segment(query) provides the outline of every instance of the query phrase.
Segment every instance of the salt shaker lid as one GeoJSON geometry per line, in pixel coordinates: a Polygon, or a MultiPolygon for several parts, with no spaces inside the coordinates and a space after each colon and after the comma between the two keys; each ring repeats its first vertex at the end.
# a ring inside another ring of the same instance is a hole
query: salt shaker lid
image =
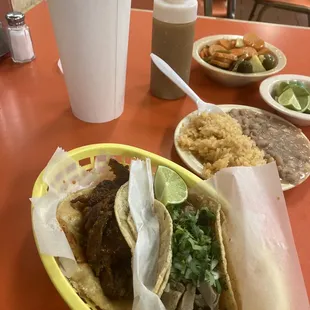
{"type": "Polygon", "coordinates": [[[19,26],[24,25],[25,21],[25,15],[23,13],[14,11],[6,14],[6,19],[9,25],[12,26],[19,26]]]}

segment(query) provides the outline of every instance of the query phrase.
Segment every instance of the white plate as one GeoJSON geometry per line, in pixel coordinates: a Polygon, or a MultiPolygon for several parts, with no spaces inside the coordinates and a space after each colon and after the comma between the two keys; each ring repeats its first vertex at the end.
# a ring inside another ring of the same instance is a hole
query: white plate
{"type": "MultiPolygon", "coordinates": [[[[203,165],[191,152],[182,150],[178,145],[177,141],[180,134],[181,128],[188,123],[191,116],[195,115],[198,111],[196,110],[188,115],[180,121],[175,130],[174,137],[174,142],[176,150],[182,161],[186,164],[188,168],[201,177],[202,177],[202,173],[203,165]]],[[[224,112],[228,112],[232,109],[236,108],[237,109],[248,109],[259,113],[263,113],[279,119],[286,123],[290,126],[297,128],[295,126],[286,120],[276,115],[261,109],[256,108],[247,106],[230,104],[225,105],[218,105],[224,112]]],[[[306,178],[302,180],[299,184],[293,185],[294,184],[281,183],[283,191],[291,189],[304,182],[309,176],[309,173],[306,178]]],[[[306,139],[310,142],[307,137],[303,134],[306,139]]]]}

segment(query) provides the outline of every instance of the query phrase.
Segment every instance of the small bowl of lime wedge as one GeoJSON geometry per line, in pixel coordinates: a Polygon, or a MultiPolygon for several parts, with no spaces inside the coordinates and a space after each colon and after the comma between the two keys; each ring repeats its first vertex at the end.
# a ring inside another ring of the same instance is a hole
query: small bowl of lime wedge
{"type": "Polygon", "coordinates": [[[310,77],[299,75],[284,74],[271,77],[263,81],[260,86],[260,93],[263,100],[280,114],[294,124],[301,126],[310,126],[310,77]]]}

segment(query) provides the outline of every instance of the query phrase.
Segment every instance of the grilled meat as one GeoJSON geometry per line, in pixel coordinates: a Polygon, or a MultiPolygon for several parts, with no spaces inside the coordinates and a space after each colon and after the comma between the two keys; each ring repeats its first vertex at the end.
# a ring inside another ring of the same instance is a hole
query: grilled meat
{"type": "Polygon", "coordinates": [[[97,185],[89,195],[83,195],[71,201],[71,204],[83,213],[83,227],[81,231],[84,237],[82,244],[87,260],[95,275],[99,278],[103,291],[108,298],[113,299],[125,299],[132,298],[133,294],[131,260],[131,252],[118,226],[114,212],[114,204],[116,195],[119,188],[129,180],[129,172],[128,167],[120,164],[114,159],[110,159],[109,165],[116,176],[113,181],[107,180],[103,181],[97,185]]]}

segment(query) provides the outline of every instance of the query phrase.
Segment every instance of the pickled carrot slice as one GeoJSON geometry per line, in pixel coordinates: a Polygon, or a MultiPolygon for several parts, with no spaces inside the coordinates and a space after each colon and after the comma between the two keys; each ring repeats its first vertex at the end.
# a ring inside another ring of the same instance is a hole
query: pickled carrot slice
{"type": "Polygon", "coordinates": [[[210,46],[209,49],[209,53],[212,57],[217,51],[226,51],[226,47],[225,49],[223,46],[216,44],[214,44],[210,46]]]}
{"type": "Polygon", "coordinates": [[[246,46],[248,47],[237,48],[230,50],[231,54],[236,55],[234,56],[240,57],[242,55],[247,55],[249,57],[253,56],[258,54],[256,50],[256,49],[252,48],[254,47],[250,47],[246,46]]]}
{"type": "Polygon", "coordinates": [[[258,50],[264,47],[265,43],[264,40],[263,40],[256,35],[257,34],[251,33],[246,33],[243,38],[245,45],[255,48],[257,50],[258,50]]]}
{"type": "Polygon", "coordinates": [[[219,44],[224,47],[224,48],[228,50],[232,48],[232,41],[230,40],[225,39],[221,39],[220,41],[219,39],[219,44]]]}

